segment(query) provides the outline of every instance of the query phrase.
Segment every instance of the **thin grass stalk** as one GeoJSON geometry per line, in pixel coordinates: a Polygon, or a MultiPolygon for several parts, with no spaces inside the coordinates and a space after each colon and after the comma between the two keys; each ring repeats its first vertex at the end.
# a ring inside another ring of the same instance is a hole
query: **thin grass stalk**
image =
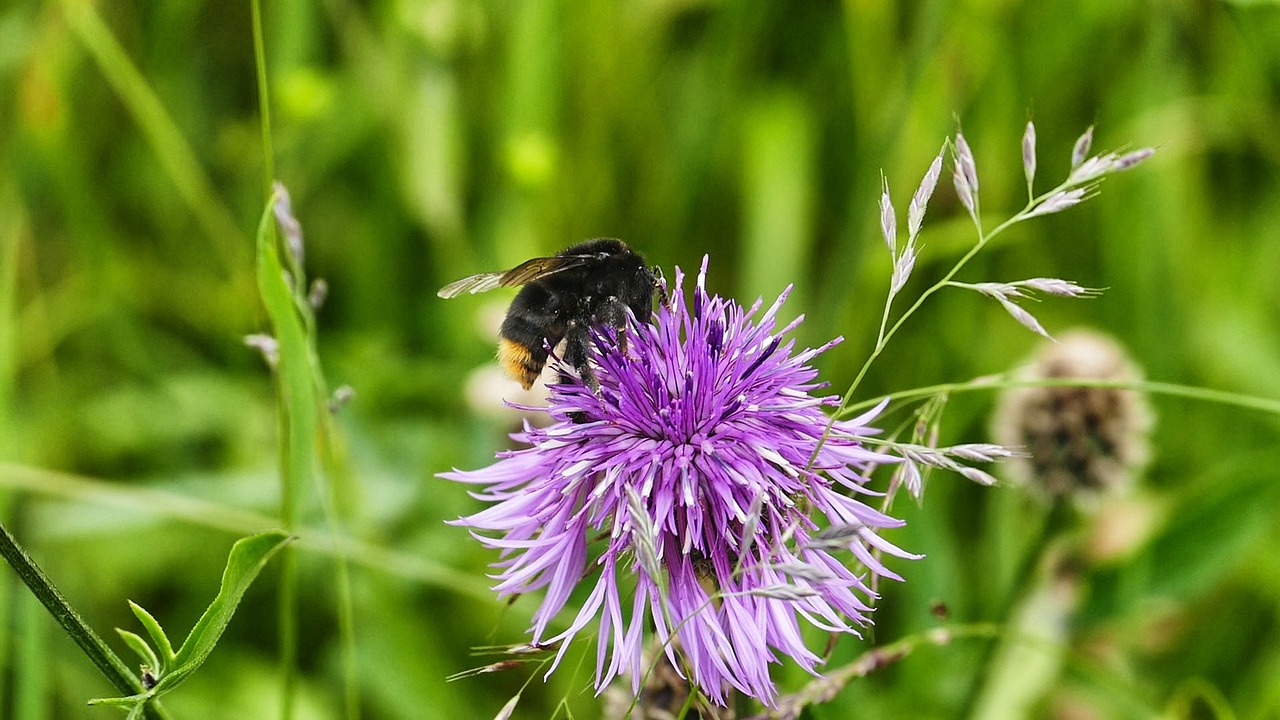
{"type": "MultiPolygon", "coordinates": [[[[277,518],[171,492],[130,486],[77,476],[45,469],[0,461],[0,488],[116,509],[183,522],[193,526],[213,529],[239,537],[279,527],[277,518]]],[[[457,594],[470,600],[491,602],[493,595],[487,582],[417,554],[403,552],[369,542],[337,537],[326,531],[311,527],[299,527],[294,534],[299,538],[288,547],[297,546],[299,550],[333,557],[340,548],[352,563],[390,577],[457,594]]],[[[516,604],[514,612],[522,612],[523,606],[516,604]]]]}
{"type": "MultiPolygon", "coordinates": [[[[281,576],[278,603],[279,665],[281,676],[281,694],[279,712],[280,720],[288,720],[293,717],[293,700],[294,688],[297,671],[297,622],[296,615],[297,593],[297,565],[296,556],[288,547],[281,549],[281,576]]],[[[286,524],[287,531],[291,526],[286,524]]]]}
{"type": "Polygon", "coordinates": [[[49,664],[47,635],[41,606],[33,596],[23,595],[17,598],[14,615],[15,638],[17,642],[13,668],[13,685],[12,702],[13,720],[44,720],[47,716],[46,710],[48,685],[47,677],[49,664]]]}
{"type": "MultiPolygon", "coordinates": [[[[300,327],[290,322],[292,297],[281,297],[279,286],[285,285],[277,253],[279,242],[272,212],[274,196],[269,202],[258,229],[258,261],[259,288],[281,346],[281,356],[274,375],[277,392],[277,423],[279,443],[280,483],[280,522],[286,532],[293,533],[298,525],[297,511],[300,489],[308,486],[312,474],[313,436],[303,425],[314,429],[314,422],[306,423],[304,415],[313,410],[308,407],[310,381],[297,361],[297,347],[303,342],[300,327]]],[[[297,578],[296,555],[286,547],[281,552],[281,576],[278,600],[278,624],[281,682],[280,719],[287,720],[293,717],[293,693],[297,671],[297,578]]]]}
{"type": "Polygon", "coordinates": [[[275,176],[274,157],[272,139],[269,89],[267,74],[261,4],[261,0],[251,0],[252,29],[254,45],[256,78],[259,100],[260,126],[261,138],[263,145],[264,197],[270,197],[275,176]]]}
{"type": "MultiPolygon", "coordinates": [[[[19,350],[17,346],[17,270],[21,234],[24,226],[24,215],[17,197],[10,183],[6,182],[0,186],[0,461],[8,459],[12,453],[14,432],[13,413],[19,350]]],[[[12,599],[11,584],[8,577],[0,578],[0,668],[12,667],[9,660],[12,599]]],[[[14,515],[11,511],[16,499],[7,494],[0,497],[0,523],[8,520],[14,515]]],[[[0,698],[8,697],[5,685],[8,673],[0,673],[0,698]]]]}
{"type": "MultiPolygon", "coordinates": [[[[279,444],[280,482],[280,521],[285,532],[294,533],[297,526],[297,496],[310,479],[311,437],[300,429],[292,407],[294,394],[291,390],[290,376],[297,373],[290,360],[283,358],[275,374],[277,389],[277,420],[279,444]]],[[[297,566],[296,555],[287,547],[281,550],[281,575],[278,599],[279,657],[281,680],[281,695],[279,713],[280,720],[290,720],[293,716],[293,697],[297,671],[297,566]]],[[[273,223],[260,231],[267,233],[266,242],[273,248],[277,246],[276,230],[273,223]]],[[[264,217],[264,222],[270,223],[270,211],[264,217]]]]}
{"type": "MultiPolygon", "coordinates": [[[[361,716],[354,616],[347,545],[339,543],[339,539],[345,536],[343,525],[336,510],[337,500],[337,480],[340,462],[333,447],[337,440],[335,425],[332,416],[323,416],[321,426],[323,431],[320,436],[321,462],[326,480],[326,499],[322,505],[333,541],[334,561],[337,578],[337,591],[338,619],[344,682],[344,707],[347,720],[358,720],[361,716]]],[[[316,364],[318,388],[323,389],[324,384],[316,364]]],[[[324,398],[328,394],[319,394],[317,398],[324,398]]]]}
{"type": "MultiPolygon", "coordinates": [[[[995,617],[997,622],[1007,628],[1016,624],[1013,616],[1019,601],[1035,586],[1037,573],[1053,541],[1069,526],[1072,510],[1071,504],[1066,498],[1057,497],[1043,519],[1037,538],[1026,549],[1024,555],[995,617]]],[[[993,639],[983,651],[976,675],[967,695],[960,717],[973,717],[985,687],[990,681],[998,643],[993,639]]]]}
{"type": "MultiPolygon", "coordinates": [[[[281,681],[279,716],[282,720],[293,718],[293,699],[297,670],[297,558],[291,548],[286,547],[280,554],[281,572],[277,614],[279,627],[279,662],[281,681]]],[[[300,463],[296,462],[299,455],[309,457],[308,441],[304,438],[299,443],[289,408],[289,396],[283,367],[276,376],[278,393],[277,415],[280,467],[280,520],[285,530],[293,534],[297,525],[295,494],[304,483],[305,478],[299,477],[300,463]]],[[[259,104],[261,140],[263,144],[264,194],[269,206],[273,204],[274,162],[271,138],[270,103],[260,0],[251,0],[251,17],[259,104]]],[[[278,240],[269,210],[262,219],[268,226],[259,228],[259,233],[267,233],[266,242],[276,248],[278,240]]]]}
{"type": "MultiPolygon", "coordinates": [[[[94,631],[72,607],[58,589],[20,545],[4,525],[0,523],[0,553],[15,571],[34,596],[48,611],[64,631],[117,690],[123,695],[132,695],[144,692],[141,681],[94,631]]],[[[153,703],[145,708],[144,715],[148,720],[168,720],[169,716],[153,703]]]]}
{"type": "Polygon", "coordinates": [[[887,398],[891,401],[910,400],[942,394],[977,391],[996,391],[1007,388],[1028,387],[1074,387],[1131,390],[1153,395],[1161,395],[1221,405],[1280,416],[1280,400],[1252,395],[1165,382],[1080,379],[1082,378],[1012,379],[1006,375],[953,383],[944,383],[899,391],[848,406],[836,416],[852,415],[869,408],[887,398]]]}
{"type": "Polygon", "coordinates": [[[219,197],[193,151],[153,90],[131,60],[93,5],[87,0],[62,0],[62,5],[69,27],[94,60],[110,85],[132,116],[177,190],[212,243],[224,274],[228,276],[240,276],[248,257],[245,253],[244,238],[231,212],[219,197]]]}
{"type": "MultiPolygon", "coordinates": [[[[10,658],[10,649],[13,644],[11,630],[15,625],[11,617],[15,601],[15,595],[12,591],[12,585],[8,576],[2,576],[0,580],[0,668],[13,667],[10,658]]],[[[7,521],[10,515],[9,507],[13,504],[8,496],[0,500],[4,507],[0,512],[0,523],[7,521]]],[[[0,673],[0,698],[11,697],[6,682],[9,678],[10,673],[0,673]]]]}

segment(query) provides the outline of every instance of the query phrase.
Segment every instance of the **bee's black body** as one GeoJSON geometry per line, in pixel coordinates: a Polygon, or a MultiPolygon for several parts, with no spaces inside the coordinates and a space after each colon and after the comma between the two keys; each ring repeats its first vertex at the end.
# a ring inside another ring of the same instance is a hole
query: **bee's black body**
{"type": "Polygon", "coordinates": [[[536,380],[547,361],[548,351],[564,341],[564,360],[575,369],[589,385],[595,385],[595,377],[588,363],[588,345],[591,327],[608,326],[625,329],[627,307],[638,318],[648,320],[658,279],[642,257],[620,240],[601,238],[574,245],[551,257],[533,259],[507,272],[476,275],[453,283],[440,291],[441,297],[452,297],[467,292],[479,292],[501,286],[523,285],[508,310],[500,331],[499,360],[504,369],[528,389],[536,380]]]}

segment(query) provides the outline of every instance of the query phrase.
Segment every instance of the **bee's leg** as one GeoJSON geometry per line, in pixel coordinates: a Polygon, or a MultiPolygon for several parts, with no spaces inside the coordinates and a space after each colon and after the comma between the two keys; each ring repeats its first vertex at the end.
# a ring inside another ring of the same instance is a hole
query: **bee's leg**
{"type": "MultiPolygon", "coordinates": [[[[576,370],[583,383],[593,392],[599,392],[600,387],[599,382],[589,363],[589,331],[587,327],[576,322],[570,322],[565,333],[564,361],[576,370]]],[[[572,379],[561,373],[561,382],[568,382],[572,379]]]]}
{"type": "Polygon", "coordinates": [[[617,330],[617,341],[619,349],[625,354],[627,349],[627,306],[616,296],[609,296],[602,305],[596,317],[597,323],[610,326],[617,330]]]}
{"type": "Polygon", "coordinates": [[[671,300],[668,293],[665,278],[660,267],[656,265],[650,270],[654,277],[654,288],[658,295],[660,305],[672,310],[671,300]]]}

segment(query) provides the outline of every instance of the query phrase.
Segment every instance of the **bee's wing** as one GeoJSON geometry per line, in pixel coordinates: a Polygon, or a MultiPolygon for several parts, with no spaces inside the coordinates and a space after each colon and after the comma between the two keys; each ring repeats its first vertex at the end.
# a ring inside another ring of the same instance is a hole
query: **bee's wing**
{"type": "Polygon", "coordinates": [[[440,289],[437,294],[440,298],[452,298],[464,294],[472,294],[491,290],[501,285],[501,280],[505,273],[501,272],[491,272],[470,276],[453,282],[440,289]]]}
{"type": "Polygon", "coordinates": [[[494,272],[478,274],[464,278],[449,284],[439,290],[437,294],[442,298],[451,298],[464,294],[474,294],[502,287],[519,286],[561,271],[581,266],[597,259],[597,255],[557,255],[557,256],[534,258],[504,272],[494,272]]]}

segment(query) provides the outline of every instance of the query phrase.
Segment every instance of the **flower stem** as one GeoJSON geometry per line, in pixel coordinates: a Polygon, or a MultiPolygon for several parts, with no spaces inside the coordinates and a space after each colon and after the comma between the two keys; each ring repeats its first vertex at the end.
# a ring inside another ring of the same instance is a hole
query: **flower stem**
{"type": "MultiPolygon", "coordinates": [[[[64,630],[115,688],[123,695],[132,695],[145,692],[141,682],[71,606],[60,592],[3,524],[0,524],[0,553],[15,571],[24,583],[64,630]]],[[[150,704],[144,710],[144,716],[150,720],[167,720],[168,716],[160,707],[150,704]]]]}
{"type": "MultiPolygon", "coordinates": [[[[1073,517],[1070,502],[1060,497],[1055,499],[1045,516],[1038,536],[1028,547],[1017,571],[1013,577],[1013,585],[1007,591],[996,616],[996,621],[1008,629],[1015,629],[1016,622],[1015,613],[1018,601],[1034,587],[1044,558],[1053,541],[1069,528],[1073,517]]],[[[975,677],[969,691],[961,717],[972,718],[984,689],[991,680],[997,645],[994,641],[986,646],[975,677]]]]}
{"type": "Polygon", "coordinates": [[[270,107],[265,52],[265,47],[262,18],[261,0],[251,0],[251,12],[257,82],[259,98],[260,122],[264,156],[263,160],[264,174],[264,193],[269,196],[272,191],[272,185],[275,180],[274,160],[271,135],[270,107]]]}
{"type": "MultiPolygon", "coordinates": [[[[1032,380],[1022,380],[1010,379],[1006,376],[988,376],[975,380],[953,383],[945,383],[901,391],[885,396],[891,400],[908,400],[942,394],[985,390],[992,391],[1016,387],[1079,387],[1130,390],[1155,395],[1163,395],[1234,407],[1276,415],[1280,415],[1280,400],[1218,390],[1163,382],[1102,380],[1075,378],[1055,378],[1032,380]]],[[[882,398],[852,404],[838,415],[854,414],[879,402],[882,398]]]]}

